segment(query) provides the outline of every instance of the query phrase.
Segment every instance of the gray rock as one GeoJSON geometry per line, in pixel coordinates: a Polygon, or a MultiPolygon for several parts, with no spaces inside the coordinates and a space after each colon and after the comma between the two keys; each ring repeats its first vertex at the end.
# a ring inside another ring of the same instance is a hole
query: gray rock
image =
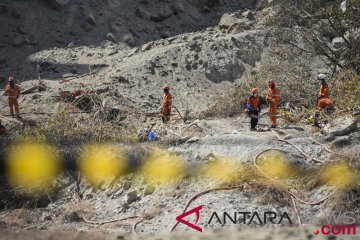
{"type": "Polygon", "coordinates": [[[91,12],[87,12],[85,15],[85,21],[90,24],[92,25],[96,25],[97,24],[94,14],[91,12]]]}
{"type": "Polygon", "coordinates": [[[84,21],[82,22],[81,27],[85,32],[88,32],[95,28],[97,23],[95,18],[93,14],[94,13],[88,12],[86,12],[84,17],[84,21]]]}
{"type": "Polygon", "coordinates": [[[100,88],[96,89],[96,93],[99,94],[100,94],[104,93],[109,92],[110,88],[109,86],[101,86],[103,87],[98,87],[100,88]]]}
{"type": "Polygon", "coordinates": [[[221,18],[219,24],[219,29],[222,30],[228,29],[235,24],[239,23],[238,22],[238,19],[228,14],[224,14],[221,18]]]}
{"type": "Polygon", "coordinates": [[[150,42],[146,44],[141,47],[141,51],[144,51],[142,52],[150,50],[151,48],[154,44],[153,42],[150,42]]]}
{"type": "Polygon", "coordinates": [[[189,144],[191,143],[194,143],[199,141],[199,138],[198,137],[194,137],[190,139],[185,142],[189,144]]]}
{"type": "Polygon", "coordinates": [[[123,38],[123,41],[129,45],[131,47],[135,47],[136,45],[136,40],[134,36],[132,35],[134,34],[129,33],[127,34],[125,34],[123,38]]]}
{"type": "Polygon", "coordinates": [[[147,185],[144,190],[144,194],[145,196],[153,194],[155,190],[155,187],[151,185],[147,185]]]}
{"type": "Polygon", "coordinates": [[[139,198],[137,193],[138,192],[134,190],[134,191],[129,192],[125,197],[125,202],[128,204],[130,204],[138,200],[139,200],[139,198]]]}
{"type": "Polygon", "coordinates": [[[250,10],[248,10],[244,12],[243,11],[242,16],[245,17],[250,20],[255,20],[255,17],[252,11],[250,10]]]}
{"type": "Polygon", "coordinates": [[[120,75],[121,76],[116,76],[112,78],[114,79],[118,82],[120,83],[124,83],[129,84],[130,83],[125,77],[120,75]]]}
{"type": "Polygon", "coordinates": [[[40,99],[42,95],[36,94],[35,94],[31,96],[31,99],[34,100],[40,99]]]}
{"type": "Polygon", "coordinates": [[[344,137],[340,137],[333,141],[330,146],[332,149],[339,148],[341,148],[348,145],[351,145],[352,142],[350,137],[348,136],[342,136],[344,137]]]}
{"type": "Polygon", "coordinates": [[[335,140],[335,135],[333,134],[329,134],[325,136],[324,139],[325,142],[330,142],[334,140],[335,140]]]}
{"type": "Polygon", "coordinates": [[[343,38],[339,37],[337,37],[333,39],[332,42],[333,46],[335,49],[339,49],[345,47],[346,44],[343,38]]]}
{"type": "Polygon", "coordinates": [[[126,190],[130,189],[131,185],[132,184],[128,181],[125,181],[123,185],[123,190],[126,190]]]}
{"type": "Polygon", "coordinates": [[[117,43],[117,41],[115,37],[112,33],[108,33],[106,36],[106,39],[111,42],[116,43],[117,43]]]}

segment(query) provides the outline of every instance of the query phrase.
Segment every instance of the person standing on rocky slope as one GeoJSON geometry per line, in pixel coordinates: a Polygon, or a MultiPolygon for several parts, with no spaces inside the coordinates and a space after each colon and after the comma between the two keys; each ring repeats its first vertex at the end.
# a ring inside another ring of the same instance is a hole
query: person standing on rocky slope
{"type": "Polygon", "coordinates": [[[251,125],[250,129],[251,131],[255,131],[257,126],[259,117],[258,117],[261,111],[261,108],[259,95],[259,91],[257,88],[253,88],[251,92],[251,96],[248,98],[247,102],[247,106],[246,111],[249,115],[251,118],[251,125]]]}
{"type": "Polygon", "coordinates": [[[6,86],[5,93],[7,97],[8,95],[8,101],[11,115],[14,116],[14,108],[15,106],[16,117],[20,117],[20,113],[19,108],[18,99],[20,95],[20,87],[19,85],[15,83],[15,81],[14,77],[9,77],[8,81],[8,85],[6,86]]]}
{"type": "Polygon", "coordinates": [[[320,90],[318,95],[319,99],[322,98],[329,98],[330,93],[328,85],[326,81],[326,77],[325,74],[319,74],[318,79],[318,80],[322,82],[321,83],[320,90]]]}
{"type": "Polygon", "coordinates": [[[162,108],[162,119],[163,123],[166,123],[170,121],[170,117],[172,105],[172,96],[170,93],[170,87],[168,86],[164,86],[163,88],[164,92],[162,108]]]}
{"type": "Polygon", "coordinates": [[[277,107],[279,100],[280,94],[280,90],[275,87],[276,84],[274,80],[273,81],[272,79],[268,81],[268,87],[269,87],[266,99],[268,101],[269,105],[269,117],[271,124],[271,128],[276,128],[277,126],[277,107]]]}

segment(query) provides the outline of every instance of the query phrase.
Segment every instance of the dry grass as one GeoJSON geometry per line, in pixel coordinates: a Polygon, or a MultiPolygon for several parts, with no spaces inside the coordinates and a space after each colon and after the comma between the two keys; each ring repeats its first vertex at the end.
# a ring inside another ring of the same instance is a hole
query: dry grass
{"type": "Polygon", "coordinates": [[[107,142],[130,143],[138,142],[138,139],[136,135],[136,128],[132,127],[126,127],[110,122],[103,118],[99,117],[92,117],[89,115],[84,116],[84,115],[71,114],[68,110],[66,105],[55,114],[45,121],[42,121],[35,126],[26,126],[20,131],[18,131],[14,137],[15,141],[24,142],[38,141],[52,143],[72,142],[70,141],[81,142],[107,142]]]}

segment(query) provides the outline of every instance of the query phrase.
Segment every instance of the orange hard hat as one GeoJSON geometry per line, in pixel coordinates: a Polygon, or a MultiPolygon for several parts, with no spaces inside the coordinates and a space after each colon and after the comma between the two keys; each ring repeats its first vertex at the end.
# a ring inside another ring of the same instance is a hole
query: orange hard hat
{"type": "Polygon", "coordinates": [[[268,81],[268,85],[271,86],[275,86],[276,83],[275,82],[273,79],[271,79],[268,81]]]}
{"type": "Polygon", "coordinates": [[[170,90],[170,86],[167,85],[163,87],[163,90],[170,90]]]}
{"type": "Polygon", "coordinates": [[[12,81],[16,80],[13,78],[15,77],[10,76],[8,79],[9,82],[12,81]]]}
{"type": "Polygon", "coordinates": [[[256,88],[253,88],[251,92],[251,93],[256,94],[260,93],[258,92],[260,91],[256,88]]]}

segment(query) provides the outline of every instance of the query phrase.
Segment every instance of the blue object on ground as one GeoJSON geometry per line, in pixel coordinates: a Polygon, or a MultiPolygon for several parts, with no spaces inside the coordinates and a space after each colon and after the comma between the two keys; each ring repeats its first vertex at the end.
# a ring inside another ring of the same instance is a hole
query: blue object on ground
{"type": "Polygon", "coordinates": [[[154,131],[150,131],[148,137],[149,140],[152,141],[156,139],[156,133],[154,131]]]}

